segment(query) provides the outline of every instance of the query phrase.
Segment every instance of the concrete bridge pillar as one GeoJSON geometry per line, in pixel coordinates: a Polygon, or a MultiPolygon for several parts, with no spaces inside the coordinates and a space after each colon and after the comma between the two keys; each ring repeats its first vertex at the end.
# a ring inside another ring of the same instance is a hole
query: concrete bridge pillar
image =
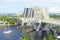
{"type": "Polygon", "coordinates": [[[37,23],[34,23],[34,29],[37,31],[39,31],[41,24],[41,22],[37,23]]]}
{"type": "Polygon", "coordinates": [[[22,20],[22,25],[23,27],[24,23],[22,20]]]}

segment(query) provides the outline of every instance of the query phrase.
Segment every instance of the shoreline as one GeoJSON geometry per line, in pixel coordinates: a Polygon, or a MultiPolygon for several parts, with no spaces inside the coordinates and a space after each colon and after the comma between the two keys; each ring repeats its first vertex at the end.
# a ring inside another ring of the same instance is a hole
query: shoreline
{"type": "Polygon", "coordinates": [[[0,28],[11,26],[16,26],[16,24],[8,24],[10,25],[6,24],[7,25],[2,24],[1,26],[0,24],[0,28]]]}

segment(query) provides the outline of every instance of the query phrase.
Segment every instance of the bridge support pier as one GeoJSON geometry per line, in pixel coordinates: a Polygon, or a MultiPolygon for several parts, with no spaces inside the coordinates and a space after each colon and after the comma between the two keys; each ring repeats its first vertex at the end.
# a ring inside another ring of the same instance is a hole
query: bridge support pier
{"type": "Polygon", "coordinates": [[[34,28],[36,31],[40,31],[39,30],[41,26],[41,22],[37,23],[34,23],[34,28]]]}
{"type": "Polygon", "coordinates": [[[24,23],[22,20],[22,25],[23,27],[24,23]]]}

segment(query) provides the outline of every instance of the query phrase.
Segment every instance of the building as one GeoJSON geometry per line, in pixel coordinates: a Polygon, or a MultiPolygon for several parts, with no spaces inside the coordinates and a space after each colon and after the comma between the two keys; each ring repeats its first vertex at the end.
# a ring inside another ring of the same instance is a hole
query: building
{"type": "Polygon", "coordinates": [[[32,22],[33,25],[35,30],[38,31],[39,31],[40,27],[41,28],[44,30],[48,30],[49,27],[52,27],[52,24],[60,25],[60,21],[55,20],[50,18],[48,12],[46,8],[37,7],[33,7],[31,8],[24,8],[24,12],[23,13],[24,17],[20,19],[22,20],[22,26],[27,25],[31,26],[30,25],[32,22]],[[36,26],[36,24],[37,24],[37,25],[36,26]]]}

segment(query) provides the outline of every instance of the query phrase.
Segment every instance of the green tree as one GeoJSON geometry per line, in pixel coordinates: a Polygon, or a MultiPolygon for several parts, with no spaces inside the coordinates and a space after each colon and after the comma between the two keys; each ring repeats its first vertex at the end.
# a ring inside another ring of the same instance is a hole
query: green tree
{"type": "Polygon", "coordinates": [[[7,23],[12,24],[16,23],[16,19],[12,18],[8,18],[7,16],[0,16],[0,20],[3,21],[7,21],[7,23]]]}
{"type": "Polygon", "coordinates": [[[48,40],[56,40],[56,37],[54,37],[53,31],[50,31],[48,35],[48,40]]]}
{"type": "Polygon", "coordinates": [[[18,39],[21,40],[31,40],[31,39],[26,37],[26,34],[24,34],[18,39]]]}

